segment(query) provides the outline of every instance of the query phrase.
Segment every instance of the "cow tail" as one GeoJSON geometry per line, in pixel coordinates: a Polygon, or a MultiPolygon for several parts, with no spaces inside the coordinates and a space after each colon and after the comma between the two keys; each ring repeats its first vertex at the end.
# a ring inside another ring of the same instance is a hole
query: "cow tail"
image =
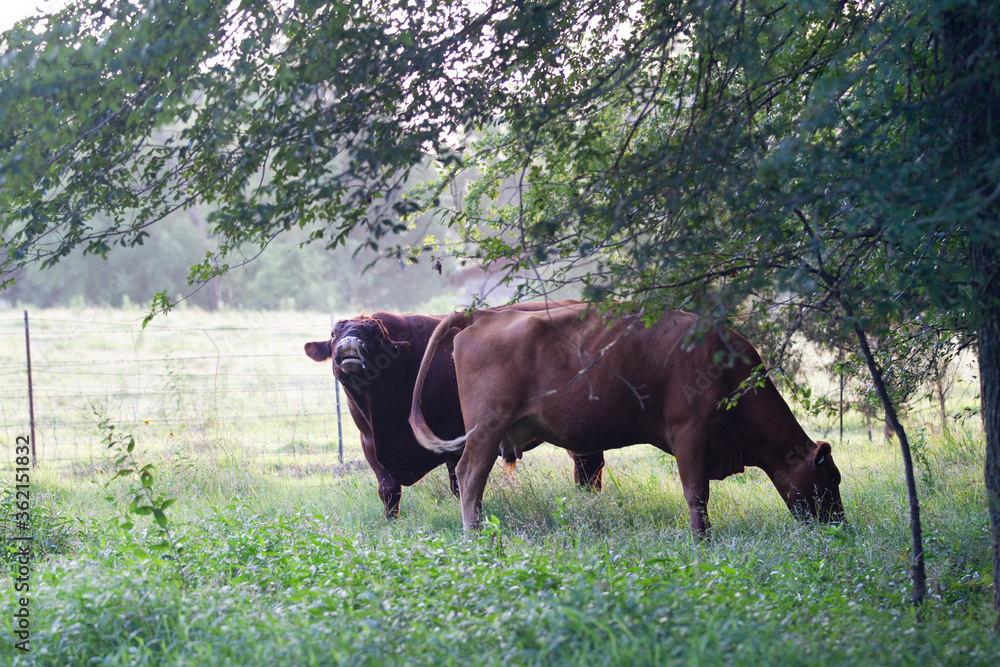
{"type": "Polygon", "coordinates": [[[430,337],[421,362],[415,382],[411,406],[409,421],[415,436],[420,445],[429,450],[438,453],[450,452],[460,449],[464,444],[470,432],[452,440],[442,440],[435,435],[426,422],[423,415],[421,401],[422,390],[432,361],[441,341],[454,326],[463,329],[471,323],[471,318],[461,311],[450,315],[442,320],[437,326],[430,337]]]}

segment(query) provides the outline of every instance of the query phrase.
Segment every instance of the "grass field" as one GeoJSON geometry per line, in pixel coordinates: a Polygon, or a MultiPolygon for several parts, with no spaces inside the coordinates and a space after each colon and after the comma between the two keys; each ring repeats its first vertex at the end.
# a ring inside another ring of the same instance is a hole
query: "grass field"
{"type": "MultiPolygon", "coordinates": [[[[928,599],[919,621],[909,604],[906,498],[897,445],[867,438],[863,418],[848,412],[844,442],[838,442],[835,417],[802,418],[811,435],[833,439],[850,527],[821,529],[795,523],[759,469],[712,484],[713,538],[698,545],[689,539],[686,509],[672,458],[643,445],[609,453],[605,491],[594,495],[574,488],[568,456],[548,445],[528,453],[513,477],[496,469],[485,496],[486,527],[477,538],[461,534],[458,506],[440,469],[403,493],[401,519],[390,525],[383,520],[372,473],[361,461],[353,426],[345,422],[345,463],[337,462],[329,369],[300,358],[302,341],[323,338],[329,325],[326,315],[177,312],[138,338],[132,328],[115,340],[105,329],[133,314],[61,311],[38,313],[39,344],[51,369],[74,369],[66,360],[97,361],[88,374],[48,376],[45,419],[57,404],[70,424],[52,422],[48,458],[31,475],[31,534],[37,552],[30,578],[30,654],[15,650],[15,614],[20,607],[12,576],[0,582],[0,657],[14,665],[639,664],[995,664],[1000,642],[991,632],[989,530],[982,476],[983,440],[975,419],[955,424],[946,437],[935,424],[932,408],[912,410],[908,424],[915,442],[928,574],[928,599]],[[92,408],[135,437],[134,466],[155,465],[147,497],[135,474],[112,480],[115,454],[107,450],[92,408]],[[164,510],[169,547],[154,514],[125,516],[134,496],[176,501],[164,510]],[[77,332],[58,336],[59,321],[77,332]],[[169,369],[162,357],[186,358],[169,369]]],[[[14,440],[25,431],[20,397],[13,389],[3,394],[0,450],[4,451],[3,561],[15,569],[14,440]]],[[[0,315],[1,362],[15,363],[23,352],[16,328],[19,312],[0,315]]],[[[954,395],[949,412],[958,413],[975,399],[966,382],[954,395]]],[[[813,391],[826,392],[832,383],[817,373],[813,391]]]]}

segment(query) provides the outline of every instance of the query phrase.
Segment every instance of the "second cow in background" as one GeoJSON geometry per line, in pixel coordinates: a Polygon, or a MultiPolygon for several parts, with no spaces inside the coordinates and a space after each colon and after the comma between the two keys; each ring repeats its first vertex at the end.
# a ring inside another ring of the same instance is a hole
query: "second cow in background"
{"type": "MultiPolygon", "coordinates": [[[[378,480],[378,491],[387,520],[398,516],[402,486],[412,485],[441,463],[447,466],[452,492],[458,495],[455,467],[462,454],[461,448],[445,452],[431,452],[418,443],[408,422],[416,376],[430,336],[442,319],[434,316],[377,312],[370,316],[363,316],[337,321],[329,340],[305,343],[305,353],[318,363],[332,358],[333,372],[345,388],[351,415],[360,432],[362,451],[378,480]]],[[[421,395],[427,421],[436,432],[448,438],[460,437],[465,431],[458,395],[453,355],[452,342],[458,328],[444,334],[429,364],[421,395]]],[[[603,450],[583,455],[573,454],[575,481],[582,486],[601,490],[604,461],[603,450]]],[[[566,305],[562,301],[545,304],[517,304],[503,309],[535,310],[566,305]]],[[[504,464],[513,465],[517,457],[507,456],[504,464]]],[[[535,439],[529,446],[540,444],[535,439]]]]}

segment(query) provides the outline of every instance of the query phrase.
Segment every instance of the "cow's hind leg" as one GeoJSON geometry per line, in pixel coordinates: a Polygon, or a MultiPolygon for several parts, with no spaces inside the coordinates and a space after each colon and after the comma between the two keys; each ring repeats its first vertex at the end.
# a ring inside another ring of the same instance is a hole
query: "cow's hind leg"
{"type": "Polygon", "coordinates": [[[585,454],[570,452],[574,465],[574,481],[582,488],[595,491],[601,491],[603,484],[603,472],[605,461],[603,452],[596,452],[585,454]]]}
{"type": "Polygon", "coordinates": [[[447,474],[448,473],[450,489],[452,493],[456,498],[460,498],[458,479],[456,473],[456,461],[446,461],[447,474]]]}
{"type": "Polygon", "coordinates": [[[469,436],[462,456],[457,466],[457,470],[463,525],[465,531],[474,531],[480,528],[482,501],[487,479],[499,453],[499,439],[496,433],[474,433],[469,436]]]}

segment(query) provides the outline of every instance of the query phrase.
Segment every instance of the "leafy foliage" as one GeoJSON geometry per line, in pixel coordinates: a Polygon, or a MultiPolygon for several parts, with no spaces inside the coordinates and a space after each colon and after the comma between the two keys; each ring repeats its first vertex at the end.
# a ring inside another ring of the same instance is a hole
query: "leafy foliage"
{"type": "Polygon", "coordinates": [[[507,112],[491,135],[477,144],[476,159],[484,175],[463,214],[473,253],[529,271],[545,267],[548,288],[554,279],[581,280],[577,268],[586,265],[586,293],[595,300],[613,298],[654,309],[677,305],[725,318],[752,299],[754,313],[774,309],[791,328],[801,327],[803,318],[825,316],[846,335],[852,333],[847,319],[858,319],[869,333],[889,339],[903,322],[962,338],[974,335],[975,322],[954,313],[996,307],[994,299],[968,289],[975,279],[964,239],[970,235],[996,246],[996,224],[969,214],[989,204],[993,186],[975,187],[970,178],[993,184],[999,180],[994,152],[984,147],[972,163],[956,164],[955,141],[941,121],[964,79],[953,77],[931,58],[941,39],[938,8],[919,14],[904,3],[799,4],[649,3],[632,27],[634,38],[614,61],[587,61],[585,81],[566,80],[567,107],[561,114],[507,112]],[[513,179],[522,187],[514,203],[491,212],[483,209],[479,197],[492,195],[513,179]],[[484,218],[495,226],[494,239],[484,243],[479,225],[484,218]],[[845,318],[841,300],[849,303],[855,318],[845,318]],[[613,88],[605,84],[613,76],[623,77],[613,88]]]}
{"type": "Polygon", "coordinates": [[[948,43],[949,7],[910,7],[908,3],[774,3],[616,2],[469,6],[439,1],[423,7],[379,1],[350,5],[305,2],[279,7],[267,2],[217,3],[204,0],[182,7],[81,1],[50,17],[28,20],[5,36],[2,187],[0,194],[7,271],[28,261],[57,262],[78,247],[105,257],[112,246],[143,244],[156,221],[194,206],[209,205],[215,241],[187,278],[196,284],[224,274],[292,228],[329,249],[345,245],[356,228],[363,248],[379,248],[419,208],[439,208],[446,184],[461,174],[463,149],[475,138],[472,163],[482,174],[460,208],[439,211],[467,235],[469,254],[536,279],[535,290],[553,290],[561,281],[580,282],[593,300],[614,298],[656,310],[679,305],[724,319],[753,300],[755,313],[776,315],[791,330],[810,317],[827,317],[846,336],[852,319],[883,340],[918,315],[945,340],[972,338],[975,320],[954,314],[988,307],[967,256],[968,238],[996,247],[997,228],[983,212],[999,174],[990,143],[960,151],[949,125],[959,93],[994,79],[995,60],[978,56],[976,68],[962,75],[934,55],[948,43]],[[442,167],[442,185],[405,197],[408,181],[429,156],[442,167]],[[487,198],[508,205],[484,209],[487,198]]]}
{"type": "Polygon", "coordinates": [[[10,269],[35,260],[50,266],[77,248],[104,257],[113,246],[142,245],[154,224],[173,213],[201,203],[217,206],[211,221],[220,243],[190,273],[196,284],[226,273],[244,244],[264,248],[279,232],[309,227],[309,239],[333,248],[345,244],[352,229],[364,229],[366,245],[375,249],[386,234],[406,230],[399,218],[413,209],[400,195],[407,178],[428,153],[447,163],[457,159],[451,135],[492,112],[503,92],[495,83],[508,66],[529,68],[545,35],[545,21],[490,5],[480,16],[463,6],[440,2],[423,9],[379,1],[356,4],[301,2],[281,7],[265,0],[236,3],[198,2],[175,5],[80,1],[51,16],[26,20],[3,36],[3,82],[0,209],[4,233],[4,285],[10,269]],[[90,222],[96,215],[108,216],[109,225],[98,228],[90,222]]]}
{"type": "MultiPolygon", "coordinates": [[[[123,516],[116,524],[128,536],[135,527],[135,517],[150,516],[155,524],[153,534],[146,533],[143,543],[131,543],[128,548],[123,550],[130,557],[143,561],[151,559],[150,553],[168,553],[168,558],[177,564],[177,573],[183,585],[187,585],[186,567],[183,559],[185,547],[165,511],[178,499],[154,494],[156,467],[151,462],[141,465],[136,457],[136,440],[132,435],[115,433],[115,426],[108,417],[102,415],[95,409],[94,414],[99,420],[98,429],[104,433],[104,441],[115,457],[113,464],[114,475],[105,482],[105,488],[109,487],[115,480],[126,477],[132,481],[128,488],[130,498],[123,516]]],[[[104,498],[114,505],[117,500],[112,494],[104,498]]]]}

